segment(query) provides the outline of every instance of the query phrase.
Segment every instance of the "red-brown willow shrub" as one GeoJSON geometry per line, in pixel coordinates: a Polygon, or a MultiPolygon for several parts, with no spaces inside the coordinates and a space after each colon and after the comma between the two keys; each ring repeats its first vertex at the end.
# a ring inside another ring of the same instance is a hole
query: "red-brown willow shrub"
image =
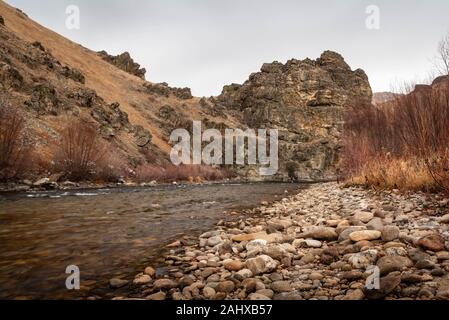
{"type": "Polygon", "coordinates": [[[153,180],[166,182],[169,181],[198,181],[206,180],[211,181],[216,180],[220,180],[233,177],[233,173],[231,171],[221,168],[219,169],[208,166],[198,165],[181,165],[177,166],[170,164],[159,166],[146,164],[141,166],[136,169],[136,180],[140,182],[149,182],[153,180]]]}
{"type": "Polygon", "coordinates": [[[26,171],[28,150],[25,148],[22,137],[25,122],[23,117],[17,109],[5,104],[0,104],[0,180],[4,181],[18,177],[26,171]]]}
{"type": "Polygon", "coordinates": [[[374,106],[355,102],[347,109],[343,136],[342,167],[345,176],[356,183],[410,189],[430,189],[449,190],[449,90],[433,90],[429,87],[424,87],[409,94],[400,96],[394,100],[380,106],[374,106]]]}
{"type": "Polygon", "coordinates": [[[101,168],[100,165],[104,165],[104,161],[107,153],[106,145],[98,134],[97,129],[94,125],[81,119],[78,119],[69,123],[61,132],[61,140],[58,146],[58,151],[55,156],[56,170],[61,172],[65,178],[77,181],[94,179],[101,168]]]}

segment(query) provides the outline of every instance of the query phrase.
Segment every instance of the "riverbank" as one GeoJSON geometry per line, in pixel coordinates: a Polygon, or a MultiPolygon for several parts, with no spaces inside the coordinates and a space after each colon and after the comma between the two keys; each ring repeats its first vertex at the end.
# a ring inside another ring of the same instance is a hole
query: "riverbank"
{"type": "Polygon", "coordinates": [[[263,202],[259,208],[242,212],[236,221],[219,221],[215,228],[203,234],[192,243],[180,241],[171,244],[166,250],[164,266],[148,266],[136,275],[132,283],[119,279],[110,279],[110,287],[131,287],[132,294],[117,294],[116,299],[140,298],[153,300],[232,299],[266,300],[271,299],[301,300],[305,299],[334,300],[389,299],[449,299],[449,228],[448,199],[440,195],[431,195],[418,192],[402,194],[395,190],[380,192],[353,187],[341,188],[335,183],[325,183],[311,186],[295,195],[269,205],[263,202]],[[373,273],[368,270],[379,270],[380,281],[378,289],[368,290],[366,285],[373,273]],[[155,272],[162,267],[166,271],[163,275],[155,272]]]}

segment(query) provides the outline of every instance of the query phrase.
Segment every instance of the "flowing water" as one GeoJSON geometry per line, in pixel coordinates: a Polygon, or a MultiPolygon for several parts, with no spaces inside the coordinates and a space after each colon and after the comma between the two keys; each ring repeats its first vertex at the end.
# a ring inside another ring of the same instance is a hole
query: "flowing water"
{"type": "Polygon", "coordinates": [[[157,266],[161,252],[166,245],[185,236],[192,237],[210,229],[221,219],[225,217],[224,212],[258,206],[261,201],[273,201],[298,190],[299,185],[276,183],[257,183],[253,184],[224,184],[177,186],[164,186],[149,188],[130,188],[24,193],[0,194],[0,299],[60,299],[85,298],[93,294],[107,299],[117,294],[108,287],[109,278],[115,277],[130,280],[147,265],[157,266]],[[70,265],[76,265],[80,270],[81,290],[67,290],[65,283],[67,276],[66,267],[70,265]]]}

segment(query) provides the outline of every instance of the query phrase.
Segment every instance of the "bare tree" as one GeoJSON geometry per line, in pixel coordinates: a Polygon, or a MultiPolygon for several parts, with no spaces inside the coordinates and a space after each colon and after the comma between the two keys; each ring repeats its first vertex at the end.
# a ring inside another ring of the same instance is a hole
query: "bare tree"
{"type": "Polygon", "coordinates": [[[438,47],[438,53],[436,66],[438,70],[438,72],[442,74],[443,75],[449,75],[449,31],[442,39],[439,44],[438,47]]]}

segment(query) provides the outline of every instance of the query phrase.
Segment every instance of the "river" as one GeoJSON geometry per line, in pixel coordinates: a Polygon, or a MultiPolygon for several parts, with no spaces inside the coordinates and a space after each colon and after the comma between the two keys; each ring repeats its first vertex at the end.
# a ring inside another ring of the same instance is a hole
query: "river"
{"type": "Polygon", "coordinates": [[[130,280],[147,265],[158,267],[161,263],[158,259],[167,244],[180,239],[190,239],[211,228],[221,219],[233,217],[223,213],[258,206],[261,201],[274,201],[297,191],[301,187],[296,184],[272,183],[247,183],[241,184],[171,185],[146,188],[123,188],[88,190],[19,193],[0,193],[0,299],[76,299],[94,296],[107,299],[119,294],[108,287],[108,280],[114,277],[130,280]],[[81,290],[67,290],[65,285],[66,269],[70,264],[79,267],[81,278],[81,290]]]}

